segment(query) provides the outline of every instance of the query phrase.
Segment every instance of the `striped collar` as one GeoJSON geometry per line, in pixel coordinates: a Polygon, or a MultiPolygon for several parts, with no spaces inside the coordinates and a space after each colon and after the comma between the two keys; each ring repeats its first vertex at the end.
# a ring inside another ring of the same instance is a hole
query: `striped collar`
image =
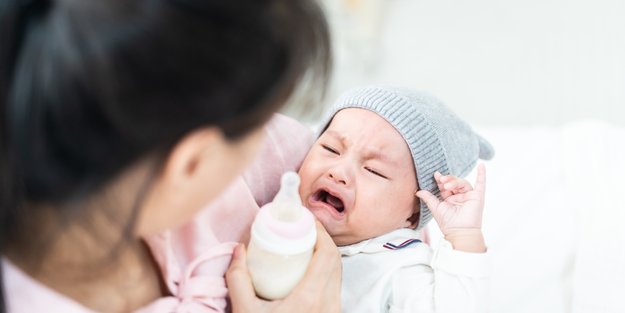
{"type": "Polygon", "coordinates": [[[393,251],[416,245],[422,241],[419,238],[418,232],[412,229],[402,228],[380,236],[349,245],[338,247],[342,256],[349,256],[361,253],[370,253],[368,254],[393,251]]]}

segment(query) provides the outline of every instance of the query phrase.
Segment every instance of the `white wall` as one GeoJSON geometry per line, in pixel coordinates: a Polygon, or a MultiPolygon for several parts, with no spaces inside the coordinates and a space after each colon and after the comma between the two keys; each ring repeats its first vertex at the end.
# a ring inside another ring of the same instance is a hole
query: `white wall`
{"type": "Polygon", "coordinates": [[[330,21],[334,31],[337,61],[332,99],[338,92],[351,86],[376,82],[407,85],[436,95],[470,122],[482,125],[524,126],[533,125],[557,125],[580,118],[598,118],[625,126],[625,0],[536,0],[514,1],[482,0],[465,1],[455,0],[383,0],[345,1],[327,0],[330,21]]]}

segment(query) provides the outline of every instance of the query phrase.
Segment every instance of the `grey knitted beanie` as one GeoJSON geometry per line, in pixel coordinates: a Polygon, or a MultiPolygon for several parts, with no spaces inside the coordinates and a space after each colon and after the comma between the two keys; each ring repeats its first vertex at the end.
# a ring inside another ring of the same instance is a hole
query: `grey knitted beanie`
{"type": "MultiPolygon", "coordinates": [[[[350,90],[341,96],[322,121],[320,131],[325,131],[335,114],[342,109],[351,108],[360,108],[369,110],[377,114],[386,120],[402,135],[410,150],[413,158],[418,184],[420,189],[429,191],[440,198],[440,193],[433,175],[437,171],[444,175],[452,175],[464,178],[476,164],[478,158],[489,160],[494,156],[494,150],[488,142],[473,131],[469,125],[462,120],[438,100],[425,94],[408,89],[382,86],[370,86],[350,90]]],[[[421,200],[419,222],[416,229],[422,228],[432,217],[430,211],[425,203],[421,200]]]]}

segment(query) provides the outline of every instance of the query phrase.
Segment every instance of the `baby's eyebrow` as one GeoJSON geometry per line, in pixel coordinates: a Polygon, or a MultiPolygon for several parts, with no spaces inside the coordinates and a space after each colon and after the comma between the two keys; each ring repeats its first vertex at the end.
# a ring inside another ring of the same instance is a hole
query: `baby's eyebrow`
{"type": "Polygon", "coordinates": [[[346,136],[340,133],[333,130],[326,130],[325,133],[333,137],[334,137],[339,140],[344,144],[348,143],[347,142],[347,140],[346,136]]]}
{"type": "Polygon", "coordinates": [[[385,154],[382,149],[376,148],[372,148],[365,151],[364,155],[364,159],[366,160],[375,159],[391,165],[397,166],[398,164],[397,160],[394,159],[385,154]]]}
{"type": "MultiPolygon", "coordinates": [[[[370,160],[372,159],[379,160],[390,165],[399,166],[399,162],[391,158],[386,154],[384,153],[382,148],[371,147],[365,151],[363,155],[363,160],[370,160]]],[[[327,130],[323,133],[340,140],[343,145],[347,145],[348,141],[347,137],[341,133],[333,130],[327,130]]]]}

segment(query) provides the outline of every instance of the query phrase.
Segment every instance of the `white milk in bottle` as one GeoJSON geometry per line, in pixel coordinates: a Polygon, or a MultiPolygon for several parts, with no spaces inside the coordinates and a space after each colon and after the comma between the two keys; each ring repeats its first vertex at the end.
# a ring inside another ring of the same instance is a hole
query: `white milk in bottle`
{"type": "Polygon", "coordinates": [[[294,172],[287,172],[282,176],[280,190],[272,202],[265,205],[261,208],[254,221],[251,231],[251,237],[248,247],[247,262],[254,287],[258,296],[271,300],[284,298],[302,278],[310,261],[316,241],[316,229],[313,215],[302,204],[298,191],[300,180],[299,176],[294,172]]]}

